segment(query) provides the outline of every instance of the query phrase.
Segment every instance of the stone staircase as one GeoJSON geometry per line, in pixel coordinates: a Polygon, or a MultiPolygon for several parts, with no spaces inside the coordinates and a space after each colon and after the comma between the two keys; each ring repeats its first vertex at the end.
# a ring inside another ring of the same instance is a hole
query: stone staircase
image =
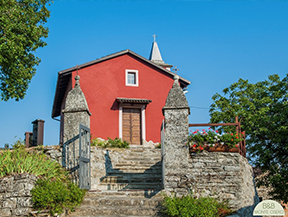
{"type": "Polygon", "coordinates": [[[97,190],[92,190],[87,193],[81,206],[68,216],[81,216],[85,217],[104,216],[160,216],[159,212],[162,198],[161,192],[162,186],[162,174],[161,149],[145,148],[141,146],[130,147],[129,155],[124,155],[114,164],[112,159],[113,168],[107,171],[107,176],[103,177],[100,185],[97,190]]]}

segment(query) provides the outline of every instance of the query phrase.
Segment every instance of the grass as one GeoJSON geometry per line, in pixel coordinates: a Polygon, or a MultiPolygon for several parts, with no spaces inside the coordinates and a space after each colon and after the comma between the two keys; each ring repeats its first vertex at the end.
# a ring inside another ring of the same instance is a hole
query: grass
{"type": "Polygon", "coordinates": [[[14,173],[24,173],[33,174],[38,177],[41,177],[49,179],[65,179],[68,173],[65,169],[63,169],[59,163],[51,160],[45,155],[36,151],[32,153],[28,153],[24,148],[20,147],[13,150],[7,150],[0,152],[0,177],[8,176],[14,173]]]}
{"type": "Polygon", "coordinates": [[[222,217],[230,215],[232,212],[232,210],[228,208],[228,206],[226,202],[221,202],[217,201],[217,199],[210,197],[208,197],[196,198],[191,195],[187,195],[189,196],[184,196],[180,198],[179,197],[171,196],[164,196],[164,199],[162,204],[163,208],[161,212],[168,216],[177,217],[222,217]]]}

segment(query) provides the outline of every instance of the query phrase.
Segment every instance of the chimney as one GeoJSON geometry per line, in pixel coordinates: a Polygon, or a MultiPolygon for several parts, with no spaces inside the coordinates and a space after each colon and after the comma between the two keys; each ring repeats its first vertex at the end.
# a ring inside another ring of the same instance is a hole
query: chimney
{"type": "Polygon", "coordinates": [[[44,123],[45,121],[40,119],[36,119],[36,120],[32,122],[33,126],[33,133],[32,146],[34,146],[43,145],[44,139],[44,123]]]}
{"type": "Polygon", "coordinates": [[[33,132],[25,132],[25,148],[28,148],[32,146],[33,132]]]}

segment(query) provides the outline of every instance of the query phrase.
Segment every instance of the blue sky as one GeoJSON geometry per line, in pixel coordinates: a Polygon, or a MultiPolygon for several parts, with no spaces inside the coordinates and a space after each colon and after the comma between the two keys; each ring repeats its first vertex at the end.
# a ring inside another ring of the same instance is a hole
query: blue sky
{"type": "Polygon", "coordinates": [[[1,122],[0,127],[0,148],[6,143],[12,144],[16,137],[24,139],[24,131],[32,131],[32,121],[39,119],[45,120],[44,145],[57,145],[59,140],[59,123],[51,118],[51,114],[57,79],[57,73],[62,70],[71,67],[126,49],[130,49],[148,59],[153,40],[152,34],[157,34],[157,42],[164,61],[179,68],[178,74],[192,82],[186,95],[191,108],[190,123],[209,123],[209,108],[213,94],[218,93],[240,78],[247,79],[252,83],[266,79],[268,75],[278,73],[282,79],[288,72],[288,1],[212,1],[166,0],[142,1],[138,0],[114,1],[110,0],[86,1],[65,1],[55,0],[50,7],[51,15],[46,26],[50,29],[49,37],[45,40],[49,45],[38,50],[36,55],[43,60],[37,68],[37,72],[31,82],[25,98],[18,102],[11,100],[7,102],[0,101],[1,122]]]}

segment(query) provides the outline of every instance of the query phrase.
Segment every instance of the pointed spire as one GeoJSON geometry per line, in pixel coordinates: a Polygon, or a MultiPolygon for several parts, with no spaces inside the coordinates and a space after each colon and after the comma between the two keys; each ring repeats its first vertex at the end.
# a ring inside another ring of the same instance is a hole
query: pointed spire
{"type": "Polygon", "coordinates": [[[65,109],[62,110],[63,113],[67,112],[76,111],[87,111],[87,112],[90,116],[91,114],[89,110],[85,95],[81,89],[79,81],[81,76],[77,75],[74,77],[75,81],[75,85],[73,89],[68,92],[65,103],[65,109]]]}
{"type": "Polygon", "coordinates": [[[166,102],[164,108],[163,106],[163,110],[169,109],[173,109],[177,108],[180,109],[187,108],[190,114],[190,109],[188,105],[188,102],[184,93],[183,92],[182,88],[180,87],[179,80],[179,75],[175,74],[174,77],[174,82],[171,89],[170,90],[166,99],[166,102]]]}
{"type": "Polygon", "coordinates": [[[164,63],[163,59],[162,58],[160,51],[158,47],[158,45],[156,41],[156,36],[154,33],[153,38],[154,36],[154,42],[153,42],[151,51],[149,59],[150,60],[156,63],[158,62],[159,63],[164,63]]]}
{"type": "Polygon", "coordinates": [[[150,54],[149,60],[169,70],[173,66],[168,64],[167,64],[163,61],[158,45],[156,41],[156,36],[155,34],[153,35],[154,41],[152,44],[152,48],[150,54]]]}

